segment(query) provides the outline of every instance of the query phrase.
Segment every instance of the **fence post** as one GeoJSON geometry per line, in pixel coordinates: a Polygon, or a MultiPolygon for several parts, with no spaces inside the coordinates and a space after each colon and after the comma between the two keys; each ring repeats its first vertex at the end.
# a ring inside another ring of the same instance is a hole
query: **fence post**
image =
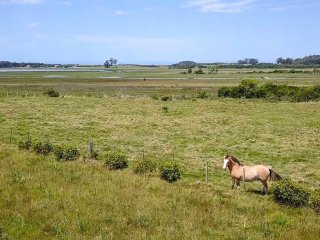
{"type": "Polygon", "coordinates": [[[12,127],[10,130],[10,137],[9,142],[11,145],[12,141],[12,136],[13,132],[12,131],[12,127]]]}
{"type": "Polygon", "coordinates": [[[243,166],[243,178],[244,190],[246,189],[245,184],[245,168],[243,166]]]}
{"type": "Polygon", "coordinates": [[[90,139],[88,143],[88,149],[90,157],[91,158],[95,157],[93,156],[94,150],[94,142],[90,139]]]}
{"type": "Polygon", "coordinates": [[[145,150],[143,148],[142,152],[142,156],[144,161],[145,155],[145,150]]]}
{"type": "Polygon", "coordinates": [[[206,179],[206,183],[208,183],[208,161],[206,161],[205,167],[206,179]]]}

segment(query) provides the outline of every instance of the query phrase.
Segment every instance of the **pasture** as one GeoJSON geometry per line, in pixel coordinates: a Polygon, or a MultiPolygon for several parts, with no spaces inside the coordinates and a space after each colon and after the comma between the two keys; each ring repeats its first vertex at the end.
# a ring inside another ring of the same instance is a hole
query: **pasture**
{"type": "Polygon", "coordinates": [[[222,69],[216,74],[193,75],[183,74],[181,69],[169,69],[165,67],[152,68],[131,66],[121,66],[116,68],[90,68],[74,71],[63,70],[31,72],[20,71],[0,73],[0,239],[220,239],[318,239],[320,232],[320,217],[310,208],[291,209],[274,203],[271,195],[266,196],[260,195],[261,183],[246,184],[246,190],[231,190],[230,174],[222,170],[223,156],[229,154],[236,156],[246,164],[262,164],[269,165],[282,176],[290,178],[307,186],[311,190],[320,188],[320,102],[295,103],[240,99],[220,99],[215,96],[221,86],[237,86],[242,79],[257,79],[259,83],[272,82],[301,86],[308,86],[320,83],[320,75],[309,73],[296,74],[270,73],[265,69],[259,73],[253,69],[222,69]],[[129,163],[141,157],[143,150],[147,157],[160,161],[174,158],[183,168],[183,179],[173,184],[166,183],[156,175],[140,176],[134,174],[130,168],[122,171],[108,171],[101,160],[94,161],[81,158],[77,161],[68,163],[56,162],[53,156],[41,157],[31,152],[18,150],[17,146],[20,140],[25,139],[28,131],[32,139],[49,140],[55,144],[70,144],[78,147],[84,156],[87,152],[88,141],[93,140],[100,153],[113,149],[120,150],[129,157],[129,163]],[[43,91],[52,87],[60,92],[60,98],[49,98],[42,95],[43,91]],[[205,183],[204,167],[207,160],[209,165],[209,184],[205,183]],[[199,93],[205,91],[208,97],[204,99],[199,98],[199,93]],[[169,96],[172,101],[161,101],[162,96],[169,96]]]}

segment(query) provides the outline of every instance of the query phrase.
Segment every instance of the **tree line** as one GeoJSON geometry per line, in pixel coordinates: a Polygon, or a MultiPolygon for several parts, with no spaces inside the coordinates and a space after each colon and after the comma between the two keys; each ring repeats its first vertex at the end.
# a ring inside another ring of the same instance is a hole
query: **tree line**
{"type": "Polygon", "coordinates": [[[40,67],[53,66],[55,65],[40,63],[27,63],[23,62],[21,63],[6,61],[0,61],[0,68],[4,68],[19,67],[32,67],[36,68],[34,67],[40,67]]]}
{"type": "Polygon", "coordinates": [[[283,58],[281,57],[277,58],[277,64],[292,65],[320,65],[320,55],[312,55],[301,58],[294,59],[292,58],[283,58]]]}

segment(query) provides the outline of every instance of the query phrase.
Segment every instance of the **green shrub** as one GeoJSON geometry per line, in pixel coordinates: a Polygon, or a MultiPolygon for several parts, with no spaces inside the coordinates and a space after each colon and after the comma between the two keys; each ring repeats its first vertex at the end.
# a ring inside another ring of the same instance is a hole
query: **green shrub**
{"type": "Polygon", "coordinates": [[[198,98],[203,99],[205,99],[209,97],[206,91],[202,91],[198,93],[198,98]]]}
{"type": "Polygon", "coordinates": [[[170,96],[162,96],[161,99],[163,101],[171,101],[172,99],[172,97],[170,96]]]}
{"type": "Polygon", "coordinates": [[[105,157],[105,165],[108,169],[112,170],[123,169],[128,167],[128,160],[126,155],[116,152],[109,152],[105,157]]]}
{"type": "Polygon", "coordinates": [[[176,181],[181,178],[181,171],[178,164],[176,162],[172,161],[165,161],[165,162],[161,164],[160,169],[160,174],[161,178],[169,182],[173,182],[176,181]]]}
{"type": "Polygon", "coordinates": [[[218,92],[218,97],[230,97],[231,93],[231,88],[227,87],[223,87],[219,89],[218,92]]]}
{"type": "Polygon", "coordinates": [[[168,112],[168,107],[167,106],[163,106],[162,109],[163,110],[166,112],[168,112]]]}
{"type": "Polygon", "coordinates": [[[39,141],[33,144],[33,150],[38,154],[40,154],[46,156],[50,154],[53,150],[53,145],[48,141],[43,142],[39,141]]]}
{"type": "Polygon", "coordinates": [[[218,96],[220,97],[243,98],[241,97],[250,98],[265,98],[279,100],[294,101],[292,102],[310,101],[320,99],[320,86],[318,85],[311,87],[301,87],[282,85],[278,85],[270,83],[265,84],[259,87],[256,80],[243,80],[239,86],[233,87],[223,87],[218,90],[218,96]]]}
{"type": "Polygon", "coordinates": [[[43,95],[50,97],[59,97],[59,92],[54,90],[55,89],[51,88],[46,90],[43,92],[43,95]]]}
{"type": "Polygon", "coordinates": [[[204,74],[204,72],[201,68],[196,70],[195,69],[194,74],[204,74]]]}
{"type": "Polygon", "coordinates": [[[280,181],[275,183],[274,186],[273,192],[273,196],[276,202],[293,207],[301,207],[307,205],[309,201],[309,197],[310,195],[308,191],[302,186],[288,179],[284,179],[280,181]]]}
{"type": "Polygon", "coordinates": [[[312,193],[311,196],[310,201],[310,205],[316,212],[320,214],[320,191],[318,188],[318,190],[312,193]]]}
{"type": "Polygon", "coordinates": [[[70,146],[58,146],[54,148],[54,154],[57,160],[73,161],[74,160],[78,159],[80,155],[80,150],[79,152],[78,148],[70,146]]]}
{"type": "Polygon", "coordinates": [[[133,164],[132,168],[135,173],[140,174],[152,173],[156,171],[157,169],[157,164],[153,160],[145,158],[146,159],[140,159],[133,162],[133,164]]]}

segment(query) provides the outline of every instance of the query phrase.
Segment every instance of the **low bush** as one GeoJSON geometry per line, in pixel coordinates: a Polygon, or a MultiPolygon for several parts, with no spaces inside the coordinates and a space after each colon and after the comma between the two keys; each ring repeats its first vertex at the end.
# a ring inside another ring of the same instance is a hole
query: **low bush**
{"type": "Polygon", "coordinates": [[[209,97],[206,91],[202,91],[198,93],[198,98],[203,99],[205,99],[209,97]]]}
{"type": "Polygon", "coordinates": [[[195,69],[194,74],[204,74],[204,72],[201,68],[196,70],[195,69]]]}
{"type": "Polygon", "coordinates": [[[72,161],[73,161],[79,158],[80,154],[80,152],[78,149],[78,148],[70,146],[58,146],[54,148],[54,154],[57,160],[72,161]]]}
{"type": "Polygon", "coordinates": [[[105,165],[108,169],[112,170],[123,169],[128,167],[128,159],[125,155],[118,152],[109,152],[105,157],[105,165]]]}
{"type": "Polygon", "coordinates": [[[270,83],[265,84],[261,86],[258,86],[257,81],[253,80],[243,80],[239,86],[233,87],[223,87],[218,90],[218,97],[243,98],[263,98],[279,100],[284,100],[298,102],[306,101],[319,100],[320,98],[320,86],[318,85],[311,87],[301,87],[282,85],[278,85],[270,83]]]}
{"type": "Polygon", "coordinates": [[[46,156],[50,154],[53,150],[53,145],[48,141],[43,142],[39,141],[37,141],[37,142],[33,144],[33,150],[38,154],[40,154],[46,156]]]}
{"type": "Polygon", "coordinates": [[[178,180],[181,179],[181,171],[179,166],[176,162],[172,161],[166,161],[160,165],[160,174],[161,178],[169,182],[173,182],[178,180]]]}
{"type": "Polygon", "coordinates": [[[318,190],[312,193],[310,199],[310,205],[316,212],[320,214],[320,191],[318,188],[318,190]]]}
{"type": "Polygon", "coordinates": [[[307,205],[309,201],[309,199],[310,193],[302,186],[288,179],[284,179],[275,183],[273,187],[273,196],[276,202],[292,207],[302,207],[307,205]]]}
{"type": "Polygon", "coordinates": [[[170,96],[162,96],[161,99],[163,101],[171,101],[172,99],[172,97],[170,96]]]}
{"type": "Polygon", "coordinates": [[[150,159],[144,158],[145,159],[140,159],[133,162],[132,168],[135,173],[140,174],[152,173],[156,171],[157,169],[157,165],[155,161],[150,159]]]}
{"type": "Polygon", "coordinates": [[[228,87],[223,87],[219,89],[218,92],[218,97],[231,97],[231,94],[232,88],[228,87]]]}
{"type": "Polygon", "coordinates": [[[54,90],[55,89],[51,88],[46,90],[43,92],[43,95],[50,97],[59,97],[59,92],[54,90]]]}
{"type": "Polygon", "coordinates": [[[163,111],[168,112],[168,110],[169,110],[167,106],[163,106],[162,109],[163,111]]]}

